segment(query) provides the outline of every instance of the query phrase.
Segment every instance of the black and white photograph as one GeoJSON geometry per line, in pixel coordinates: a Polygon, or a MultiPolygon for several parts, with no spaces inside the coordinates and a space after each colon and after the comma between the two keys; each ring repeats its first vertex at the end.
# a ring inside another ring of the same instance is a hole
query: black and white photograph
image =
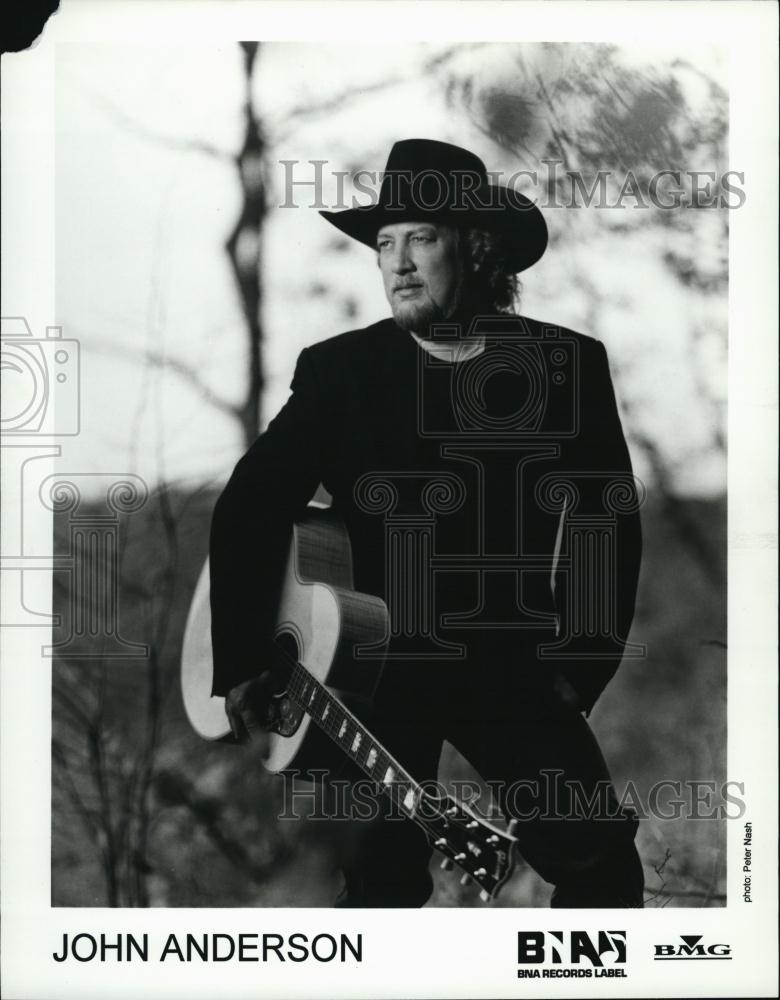
{"type": "Polygon", "coordinates": [[[670,996],[768,996],[776,986],[776,316],[777,10],[768,4],[394,3],[102,4],[65,0],[29,48],[3,53],[2,469],[3,473],[3,956],[10,996],[211,996],[213,989],[292,996],[670,996]]]}

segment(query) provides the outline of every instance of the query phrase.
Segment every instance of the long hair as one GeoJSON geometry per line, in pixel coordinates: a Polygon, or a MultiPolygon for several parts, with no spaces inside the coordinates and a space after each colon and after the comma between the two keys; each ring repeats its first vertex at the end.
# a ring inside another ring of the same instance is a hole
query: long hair
{"type": "Polygon", "coordinates": [[[518,305],[521,286],[517,275],[512,272],[507,262],[507,255],[504,242],[500,234],[475,228],[460,229],[461,237],[460,241],[470,294],[478,302],[488,309],[500,313],[511,313],[518,305]]]}

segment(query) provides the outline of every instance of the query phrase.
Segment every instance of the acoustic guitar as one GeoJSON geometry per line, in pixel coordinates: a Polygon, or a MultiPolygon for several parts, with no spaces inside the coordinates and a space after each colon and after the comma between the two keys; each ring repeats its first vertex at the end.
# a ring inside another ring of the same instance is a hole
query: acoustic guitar
{"type": "MultiPolygon", "coordinates": [[[[337,747],[339,761],[344,754],[395,803],[402,813],[423,828],[433,847],[443,855],[442,868],[461,867],[464,883],[473,879],[480,887],[483,900],[494,899],[513,869],[513,823],[505,832],[480,817],[452,796],[433,795],[419,784],[361,722],[353,707],[368,701],[378,681],[389,634],[388,611],[382,599],[354,591],[350,542],[343,524],[327,509],[311,508],[295,523],[278,607],[274,669],[282,668],[283,678],[275,702],[265,766],[269,771],[321,772],[327,759],[326,747],[337,747]],[[361,657],[361,648],[370,650],[370,656],[361,657]]],[[[199,578],[186,625],[181,662],[182,693],[187,716],[197,734],[207,740],[233,739],[222,697],[212,695],[212,660],[208,562],[199,578]]],[[[258,664],[258,673],[269,664],[258,664]]]]}

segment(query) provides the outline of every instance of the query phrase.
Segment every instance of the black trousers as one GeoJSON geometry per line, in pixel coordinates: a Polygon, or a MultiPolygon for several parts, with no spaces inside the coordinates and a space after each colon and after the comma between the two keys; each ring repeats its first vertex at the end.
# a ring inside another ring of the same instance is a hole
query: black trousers
{"type": "MultiPolygon", "coordinates": [[[[483,667],[480,674],[471,656],[467,662],[438,665],[390,663],[386,669],[371,729],[401,763],[419,782],[436,782],[443,740],[451,742],[489,784],[505,817],[519,819],[516,832],[522,857],[553,887],[552,907],[642,907],[644,875],[634,842],[638,821],[634,813],[620,808],[604,757],[585,717],[562,704],[543,677],[550,677],[550,670],[519,673],[483,667]]],[[[420,907],[429,899],[434,885],[429,871],[432,850],[422,830],[410,820],[400,818],[386,798],[377,792],[378,814],[373,819],[353,822],[344,842],[344,888],[335,905],[347,907],[420,907]]]]}

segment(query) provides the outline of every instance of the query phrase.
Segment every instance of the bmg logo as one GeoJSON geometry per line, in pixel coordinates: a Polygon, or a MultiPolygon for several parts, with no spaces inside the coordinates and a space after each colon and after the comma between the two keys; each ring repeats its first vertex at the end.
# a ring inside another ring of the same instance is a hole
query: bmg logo
{"type": "Polygon", "coordinates": [[[61,436],[79,434],[79,345],[77,340],[63,338],[61,327],[46,327],[46,338],[34,338],[25,317],[4,317],[0,322],[0,363],[3,385],[0,431],[3,436],[18,435],[61,436]]]}
{"type": "Polygon", "coordinates": [[[562,931],[546,932],[518,932],[518,965],[546,963],[576,965],[584,962],[593,968],[602,968],[606,965],[612,966],[626,964],[626,931],[599,931],[592,936],[586,931],[573,930],[566,932],[562,931]]]}
{"type": "Polygon", "coordinates": [[[715,959],[724,960],[731,960],[731,946],[727,944],[717,943],[706,945],[702,943],[702,935],[680,935],[682,944],[666,944],[654,946],[654,960],[711,960],[715,959]]]}

